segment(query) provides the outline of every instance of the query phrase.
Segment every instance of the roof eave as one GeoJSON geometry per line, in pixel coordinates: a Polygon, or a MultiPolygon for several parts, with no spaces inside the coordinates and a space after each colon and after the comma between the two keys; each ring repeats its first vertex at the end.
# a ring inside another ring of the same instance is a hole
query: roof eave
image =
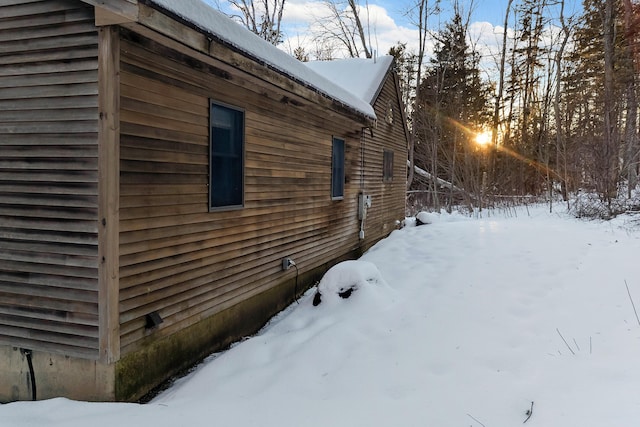
{"type": "MultiPolygon", "coordinates": [[[[319,95],[329,100],[336,106],[338,111],[345,111],[349,112],[356,117],[367,126],[374,126],[377,119],[375,113],[371,115],[352,106],[330,95],[311,84],[300,79],[248,52],[232,44],[220,37],[212,31],[182,17],[158,4],[152,0],[138,0],[139,3],[159,11],[174,20],[192,29],[201,33],[210,39],[262,66],[319,95]]],[[[138,14],[137,22],[144,24],[144,16],[138,14]]],[[[99,1],[93,1],[93,3],[103,3],[99,1]]]]}

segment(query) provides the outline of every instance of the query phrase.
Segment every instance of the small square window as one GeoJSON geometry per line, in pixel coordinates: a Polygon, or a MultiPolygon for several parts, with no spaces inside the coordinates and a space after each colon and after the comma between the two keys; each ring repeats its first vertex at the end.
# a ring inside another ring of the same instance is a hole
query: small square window
{"type": "Polygon", "coordinates": [[[345,175],[345,140],[333,137],[332,146],[332,178],[331,195],[332,199],[341,199],[344,197],[345,175]]]}
{"type": "Polygon", "coordinates": [[[209,205],[212,210],[218,209],[243,207],[244,165],[244,111],[211,102],[210,107],[210,162],[209,185],[209,205]]]}
{"type": "Polygon", "coordinates": [[[394,156],[394,152],[391,150],[384,149],[383,154],[383,182],[392,182],[393,180],[394,156]]]}

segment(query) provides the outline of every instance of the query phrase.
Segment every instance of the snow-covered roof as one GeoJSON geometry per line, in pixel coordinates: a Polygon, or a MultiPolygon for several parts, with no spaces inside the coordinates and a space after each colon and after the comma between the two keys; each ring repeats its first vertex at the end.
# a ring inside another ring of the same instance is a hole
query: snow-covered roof
{"type": "Polygon", "coordinates": [[[262,39],[201,0],[150,0],[150,2],[176,15],[229,46],[247,55],[273,69],[306,86],[311,88],[361,114],[372,119],[376,118],[374,110],[370,104],[326,78],[320,75],[293,57],[262,39]]]}
{"type": "Polygon", "coordinates": [[[385,76],[392,64],[394,59],[392,56],[387,55],[375,59],[355,58],[326,61],[314,61],[306,63],[307,66],[350,92],[359,98],[370,104],[373,104],[384,80],[385,76]]]}

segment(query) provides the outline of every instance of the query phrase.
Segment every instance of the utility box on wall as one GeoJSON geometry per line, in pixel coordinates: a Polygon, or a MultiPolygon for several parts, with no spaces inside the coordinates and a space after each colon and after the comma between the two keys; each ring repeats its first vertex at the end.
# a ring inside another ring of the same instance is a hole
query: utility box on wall
{"type": "Polygon", "coordinates": [[[358,219],[363,221],[366,217],[367,211],[367,209],[371,207],[372,201],[371,195],[367,195],[363,193],[359,193],[358,206],[358,219]]]}

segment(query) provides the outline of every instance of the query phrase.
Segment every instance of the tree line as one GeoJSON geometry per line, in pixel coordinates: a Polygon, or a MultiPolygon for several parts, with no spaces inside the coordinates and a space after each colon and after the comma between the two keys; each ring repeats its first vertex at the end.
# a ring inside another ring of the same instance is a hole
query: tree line
{"type": "MultiPolygon", "coordinates": [[[[413,0],[405,12],[415,28],[416,40],[399,42],[387,52],[395,57],[410,129],[410,152],[408,162],[408,194],[412,202],[435,209],[464,205],[474,209],[512,197],[537,197],[547,194],[548,200],[569,199],[579,193],[593,195],[611,215],[622,209],[640,206],[640,197],[637,193],[640,158],[638,83],[640,72],[640,2],[636,0],[584,0],[578,12],[567,13],[566,0],[507,0],[503,26],[497,28],[500,42],[497,50],[489,51],[472,38],[474,0],[413,0]],[[430,24],[445,6],[452,11],[444,25],[433,28],[430,24]]],[[[313,42],[289,49],[300,60],[344,57],[371,57],[374,51],[371,41],[376,32],[369,24],[369,5],[355,0],[321,0],[329,14],[317,19],[313,42]]],[[[231,0],[239,12],[240,20],[250,29],[276,45],[282,42],[281,23],[285,0],[231,0]]]]}

